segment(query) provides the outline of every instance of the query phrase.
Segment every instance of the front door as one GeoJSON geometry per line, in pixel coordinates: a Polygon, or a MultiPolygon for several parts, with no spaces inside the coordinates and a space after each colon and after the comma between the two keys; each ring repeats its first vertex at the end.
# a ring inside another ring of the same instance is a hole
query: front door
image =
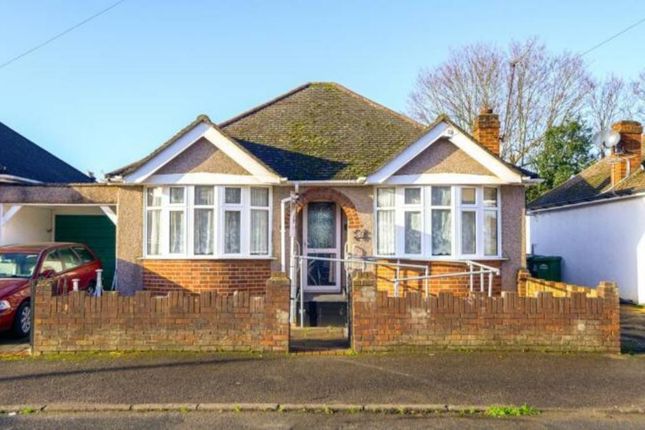
{"type": "Polygon", "coordinates": [[[324,260],[323,259],[341,259],[340,208],[335,202],[309,202],[304,212],[303,225],[304,255],[308,257],[317,257],[321,259],[307,260],[306,269],[302,281],[305,287],[305,293],[339,293],[341,288],[341,262],[324,260]]]}

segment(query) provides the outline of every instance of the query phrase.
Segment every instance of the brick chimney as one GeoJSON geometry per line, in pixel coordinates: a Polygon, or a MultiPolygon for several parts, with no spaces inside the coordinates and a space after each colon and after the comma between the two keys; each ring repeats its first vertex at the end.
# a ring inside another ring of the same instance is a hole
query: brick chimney
{"type": "Polygon", "coordinates": [[[612,125],[612,129],[620,134],[621,138],[619,144],[612,148],[611,156],[614,158],[612,166],[611,178],[613,186],[626,177],[638,171],[642,161],[642,138],[643,128],[640,122],[623,120],[612,125]]]}
{"type": "Polygon", "coordinates": [[[473,137],[481,144],[494,154],[499,156],[500,152],[500,141],[499,137],[500,133],[500,125],[499,116],[489,107],[485,105],[480,110],[480,114],[475,119],[473,126],[473,137]]]}

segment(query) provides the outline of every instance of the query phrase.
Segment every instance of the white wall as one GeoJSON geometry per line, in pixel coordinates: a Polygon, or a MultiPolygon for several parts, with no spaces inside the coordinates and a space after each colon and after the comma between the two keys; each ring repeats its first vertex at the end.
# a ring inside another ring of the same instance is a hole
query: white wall
{"type": "MultiPolygon", "coordinates": [[[[55,215],[104,215],[99,207],[85,207],[81,206],[67,207],[60,206],[56,207],[46,207],[24,206],[10,219],[8,223],[0,227],[0,245],[19,243],[26,243],[49,242],[54,240],[55,220],[55,215]]],[[[12,206],[4,204],[2,213],[5,213],[12,206]]]]}
{"type": "Polygon", "coordinates": [[[620,297],[640,303],[645,303],[645,196],[604,203],[581,206],[573,208],[534,213],[530,217],[530,242],[536,255],[554,255],[563,257],[563,281],[590,286],[596,286],[598,282],[605,280],[618,282],[620,297]]]}
{"type": "MultiPolygon", "coordinates": [[[[52,240],[52,213],[51,209],[34,207],[22,207],[8,222],[0,228],[0,245],[19,243],[24,243],[47,242],[52,240]]],[[[4,205],[4,213],[8,210],[11,205],[4,205]]]]}

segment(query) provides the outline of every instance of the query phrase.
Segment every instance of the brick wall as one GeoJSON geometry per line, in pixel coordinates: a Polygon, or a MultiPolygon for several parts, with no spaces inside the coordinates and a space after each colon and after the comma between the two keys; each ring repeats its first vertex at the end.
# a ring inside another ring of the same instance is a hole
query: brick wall
{"type": "MultiPolygon", "coordinates": [[[[457,296],[467,296],[469,293],[469,276],[458,276],[454,277],[438,278],[428,280],[429,293],[435,295],[443,291],[448,291],[457,296]]],[[[387,291],[389,295],[393,295],[394,287],[392,280],[396,277],[396,268],[389,266],[381,265],[377,265],[375,270],[377,279],[377,287],[379,291],[387,291]]],[[[426,263],[429,268],[429,274],[433,275],[463,272],[469,272],[468,266],[462,263],[434,261],[426,263]]],[[[416,291],[425,292],[424,280],[412,280],[403,282],[400,285],[399,291],[416,291]]],[[[411,277],[424,275],[424,269],[406,268],[400,268],[400,277],[411,277]]],[[[499,276],[493,276],[493,291],[494,295],[500,295],[502,287],[501,272],[499,276]]],[[[397,262],[424,265],[423,261],[391,260],[386,261],[393,263],[397,262]]],[[[473,280],[474,290],[480,291],[480,276],[474,276],[473,280]]],[[[501,267],[501,261],[486,261],[481,263],[497,268],[501,267]]],[[[487,291],[488,287],[488,275],[484,276],[484,290],[487,291]]]]}
{"type": "Polygon", "coordinates": [[[360,273],[353,279],[352,310],[352,348],[357,351],[379,351],[406,348],[414,349],[527,350],[573,352],[619,352],[619,305],[616,285],[612,283],[601,283],[598,288],[598,298],[591,298],[582,293],[571,293],[570,297],[556,298],[550,293],[539,293],[537,297],[523,297],[514,292],[503,292],[501,297],[488,297],[478,293],[472,294],[468,297],[459,297],[447,292],[442,292],[436,297],[432,296],[426,297],[418,292],[408,292],[402,297],[388,297],[387,292],[376,290],[376,281],[372,273],[360,273]]]}
{"type": "Polygon", "coordinates": [[[235,291],[246,291],[253,294],[259,294],[264,293],[266,282],[271,276],[271,260],[171,260],[160,260],[146,259],[142,260],[144,289],[156,293],[165,293],[169,291],[185,290],[191,292],[199,292],[213,291],[222,294],[229,294],[235,291]]]}
{"type": "Polygon", "coordinates": [[[51,286],[39,287],[34,306],[34,353],[74,351],[139,351],[162,350],[215,351],[288,351],[289,333],[289,281],[283,273],[275,273],[266,283],[266,294],[254,295],[241,291],[225,295],[209,292],[198,295],[179,291],[172,291],[165,297],[154,296],[150,291],[139,291],[133,296],[120,296],[115,293],[108,293],[100,297],[90,297],[84,292],[77,292],[62,296],[53,296],[51,286]]]}
{"type": "Polygon", "coordinates": [[[561,282],[549,281],[531,277],[529,271],[525,269],[520,269],[517,274],[518,292],[521,296],[535,297],[542,292],[547,292],[552,293],[554,297],[571,297],[571,294],[575,292],[584,293],[589,297],[598,297],[597,293],[598,289],[591,288],[578,285],[561,282]]]}

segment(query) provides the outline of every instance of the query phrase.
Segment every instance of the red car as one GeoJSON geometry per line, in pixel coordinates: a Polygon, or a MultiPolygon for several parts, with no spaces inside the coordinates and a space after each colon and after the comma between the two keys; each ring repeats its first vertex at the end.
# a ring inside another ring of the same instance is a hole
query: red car
{"type": "Polygon", "coordinates": [[[30,282],[40,279],[47,278],[55,279],[59,294],[73,289],[73,279],[79,279],[79,289],[92,293],[96,287],[97,281],[97,275],[96,270],[102,268],[102,264],[93,252],[86,245],[75,243],[44,243],[27,245],[12,245],[0,247],[0,332],[11,330],[18,337],[23,337],[29,335],[31,328],[31,312],[30,303],[31,291],[30,282]]]}

